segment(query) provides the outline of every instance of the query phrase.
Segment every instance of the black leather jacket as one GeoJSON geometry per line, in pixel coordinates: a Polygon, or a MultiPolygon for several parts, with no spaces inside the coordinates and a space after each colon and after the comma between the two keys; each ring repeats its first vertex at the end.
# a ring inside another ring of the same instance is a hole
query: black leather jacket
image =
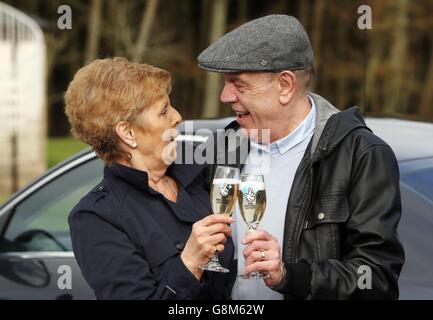
{"type": "MultiPolygon", "coordinates": [[[[363,120],[357,109],[353,108],[340,112],[323,98],[315,94],[310,93],[316,104],[316,125],[313,137],[297,170],[289,198],[285,221],[284,242],[282,246],[282,257],[287,273],[283,283],[274,289],[284,294],[286,299],[398,299],[398,278],[404,262],[404,251],[397,234],[397,228],[401,214],[401,206],[399,184],[399,171],[396,159],[392,150],[386,143],[372,133],[363,120]],[[369,270],[371,270],[371,288],[364,288],[368,281],[369,270]]],[[[228,157],[217,153],[217,161],[222,164],[228,157]]],[[[240,127],[234,122],[226,128],[236,129],[240,127]]],[[[240,160],[246,156],[237,154],[239,162],[235,166],[241,167],[240,160]]],[[[235,152],[239,153],[240,147],[235,152]]]]}

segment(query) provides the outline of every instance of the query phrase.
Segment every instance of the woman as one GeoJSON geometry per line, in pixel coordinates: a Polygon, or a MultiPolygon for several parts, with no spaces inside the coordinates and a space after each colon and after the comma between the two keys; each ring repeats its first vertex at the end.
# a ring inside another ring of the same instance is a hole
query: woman
{"type": "Polygon", "coordinates": [[[103,181],[85,196],[75,207],[69,217],[72,242],[75,255],[84,277],[93,289],[98,299],[224,299],[229,297],[233,280],[231,275],[203,271],[198,267],[208,261],[215,251],[222,251],[220,258],[222,264],[229,265],[233,255],[233,246],[229,224],[233,220],[223,215],[210,215],[211,209],[202,166],[170,164],[176,156],[175,127],[181,120],[181,115],[170,105],[171,75],[166,71],[149,65],[132,63],[123,58],[95,60],[77,72],[65,95],[67,113],[74,135],[92,147],[105,164],[103,181]]]}

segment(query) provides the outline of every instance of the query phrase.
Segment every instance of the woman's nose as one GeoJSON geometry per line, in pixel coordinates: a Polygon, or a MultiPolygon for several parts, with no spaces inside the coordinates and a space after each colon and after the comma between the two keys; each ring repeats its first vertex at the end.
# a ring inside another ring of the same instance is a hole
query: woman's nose
{"type": "Polygon", "coordinates": [[[176,126],[183,120],[181,115],[179,113],[175,108],[173,108],[175,112],[174,119],[174,126],[176,126]]]}
{"type": "Polygon", "coordinates": [[[220,97],[221,102],[226,103],[232,103],[236,102],[237,98],[237,96],[236,96],[233,84],[229,83],[225,83],[222,91],[220,97]]]}

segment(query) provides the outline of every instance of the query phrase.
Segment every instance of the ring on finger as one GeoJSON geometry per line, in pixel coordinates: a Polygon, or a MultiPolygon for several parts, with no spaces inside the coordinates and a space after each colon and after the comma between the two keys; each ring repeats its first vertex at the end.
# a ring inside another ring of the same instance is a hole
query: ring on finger
{"type": "Polygon", "coordinates": [[[261,251],[261,260],[264,261],[265,259],[265,252],[263,251],[261,251]]]}

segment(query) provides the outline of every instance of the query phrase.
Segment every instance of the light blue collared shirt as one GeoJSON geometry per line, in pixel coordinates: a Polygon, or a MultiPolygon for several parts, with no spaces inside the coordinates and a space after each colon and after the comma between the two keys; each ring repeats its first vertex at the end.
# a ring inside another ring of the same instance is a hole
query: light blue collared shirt
{"type": "MultiPolygon", "coordinates": [[[[247,163],[243,168],[242,173],[263,173],[265,182],[267,202],[265,213],[259,228],[264,230],[276,237],[281,248],[283,243],[285,220],[287,204],[296,171],[303,157],[307,147],[314,133],[316,113],[316,107],[313,99],[309,96],[312,107],[308,115],[298,127],[285,137],[273,143],[268,147],[255,143],[251,143],[251,148],[248,158],[247,163]]],[[[232,298],[237,300],[252,299],[280,300],[283,299],[283,295],[267,287],[262,280],[247,280],[238,277],[232,291],[232,298]]],[[[243,274],[244,264],[243,250],[244,246],[241,242],[243,237],[246,233],[247,227],[240,214],[238,206],[237,205],[234,214],[235,222],[232,226],[233,232],[233,240],[235,244],[235,259],[238,258],[238,275],[243,274]]]]}

